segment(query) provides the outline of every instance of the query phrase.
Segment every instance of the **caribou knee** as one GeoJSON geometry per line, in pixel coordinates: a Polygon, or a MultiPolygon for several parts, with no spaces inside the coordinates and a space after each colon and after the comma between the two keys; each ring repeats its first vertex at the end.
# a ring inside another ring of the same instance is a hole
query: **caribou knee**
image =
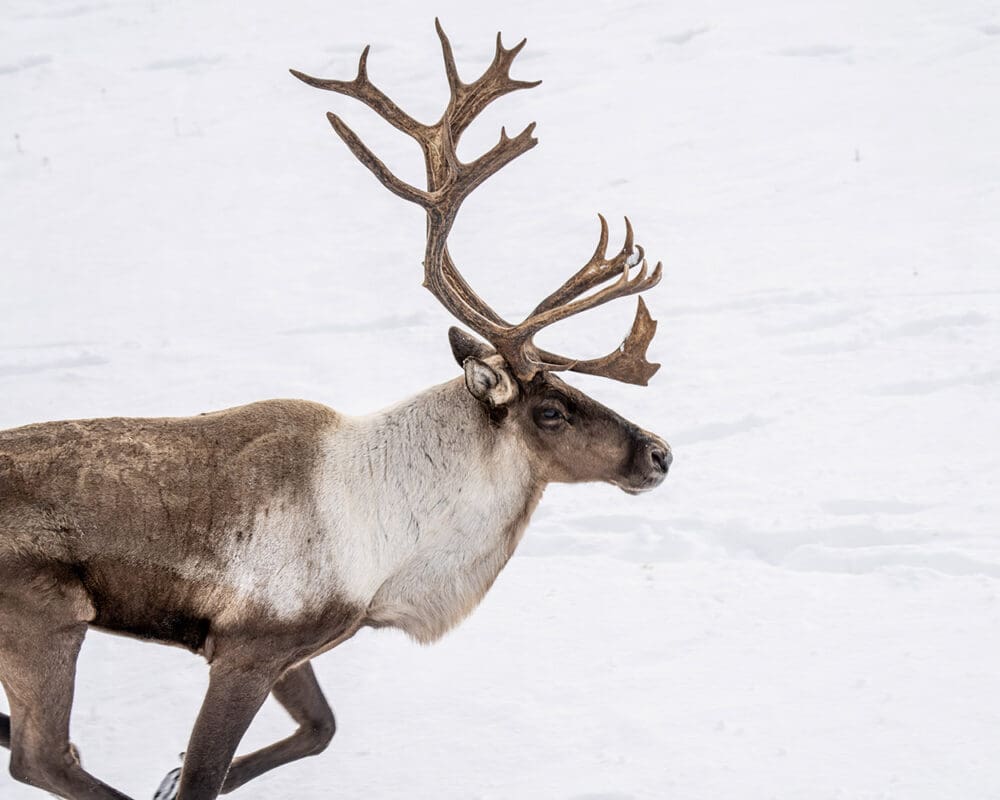
{"type": "Polygon", "coordinates": [[[16,781],[51,791],[57,791],[65,785],[75,772],[82,772],[79,752],[75,745],[69,744],[60,757],[33,757],[17,750],[12,753],[9,764],[9,773],[16,781]]]}
{"type": "Polygon", "coordinates": [[[53,787],[53,769],[49,766],[16,751],[11,756],[9,764],[9,772],[13,779],[19,782],[47,790],[53,787]]]}
{"type": "Polygon", "coordinates": [[[38,772],[24,757],[14,753],[11,757],[9,763],[9,773],[14,780],[23,783],[31,785],[39,785],[37,782],[38,772]]]}
{"type": "Polygon", "coordinates": [[[335,735],[336,727],[335,716],[331,713],[327,713],[300,726],[300,733],[308,742],[306,754],[310,756],[319,754],[327,748],[335,735]]]}

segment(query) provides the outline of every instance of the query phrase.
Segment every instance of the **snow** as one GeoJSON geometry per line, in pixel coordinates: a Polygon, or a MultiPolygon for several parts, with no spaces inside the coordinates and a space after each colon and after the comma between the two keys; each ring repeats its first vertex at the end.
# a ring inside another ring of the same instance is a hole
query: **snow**
{"type": "MultiPolygon", "coordinates": [[[[365,632],[315,663],[341,727],[325,755],[279,769],[240,789],[240,797],[574,800],[796,800],[983,800],[1000,796],[1000,492],[1000,112],[1000,11],[986,0],[711,3],[371,3],[104,2],[9,0],[0,6],[0,428],[61,417],[188,414],[275,396],[309,397],[354,414],[374,409],[457,374],[444,337],[450,318],[420,286],[423,216],[373,181],[331,132],[323,114],[334,109],[407,181],[423,172],[414,145],[354,102],[297,83],[286,70],[349,78],[367,42],[371,78],[419,119],[435,119],[447,97],[432,17],[440,15],[467,80],[487,64],[497,28],[509,44],[530,37],[513,74],[545,83],[498,102],[462,140],[466,159],[537,118],[540,144],[470,197],[452,236],[452,252],[474,286],[506,315],[526,311],[590,255],[603,211],[618,242],[626,212],[649,255],[665,260],[665,282],[646,299],[661,326],[651,354],[665,365],[648,389],[581,377],[572,382],[672,442],[676,462],[663,489],[636,499],[607,486],[550,488],[517,555],[475,615],[438,645],[424,649],[391,632],[365,632]]],[[[183,748],[207,679],[204,664],[183,652],[92,633],[81,658],[72,733],[90,770],[133,796],[147,798],[183,748]]],[[[546,343],[586,357],[606,352],[625,332],[633,307],[626,302],[546,335],[546,343]]],[[[270,702],[246,737],[244,749],[274,741],[292,726],[270,702]]],[[[16,800],[40,795],[0,774],[0,795],[16,800]]]]}

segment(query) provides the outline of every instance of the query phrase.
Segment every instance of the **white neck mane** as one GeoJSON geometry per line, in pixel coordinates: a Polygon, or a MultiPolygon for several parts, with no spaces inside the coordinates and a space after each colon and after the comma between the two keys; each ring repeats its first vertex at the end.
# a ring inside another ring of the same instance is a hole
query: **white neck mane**
{"type": "Polygon", "coordinates": [[[492,426],[461,378],[431,389],[386,410],[367,417],[348,419],[323,442],[324,457],[316,482],[320,516],[329,535],[329,557],[337,591],[351,602],[367,605],[370,623],[399,626],[421,641],[434,640],[465,616],[478,603],[510,556],[544,488],[532,477],[526,450],[512,432],[492,426]]]}

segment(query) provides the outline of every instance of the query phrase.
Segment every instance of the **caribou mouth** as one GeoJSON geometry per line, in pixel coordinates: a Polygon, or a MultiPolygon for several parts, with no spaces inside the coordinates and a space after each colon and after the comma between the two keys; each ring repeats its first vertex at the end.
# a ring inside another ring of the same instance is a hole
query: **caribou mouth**
{"type": "Polygon", "coordinates": [[[612,481],[613,484],[627,494],[634,496],[647,493],[653,490],[662,484],[666,476],[664,473],[660,475],[646,478],[641,484],[637,485],[624,484],[616,481],[612,481]]]}

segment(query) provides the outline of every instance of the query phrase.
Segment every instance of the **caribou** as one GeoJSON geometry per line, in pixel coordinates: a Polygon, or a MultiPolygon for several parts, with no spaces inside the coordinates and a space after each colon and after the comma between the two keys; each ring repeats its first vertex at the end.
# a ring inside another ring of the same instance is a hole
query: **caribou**
{"type": "Polygon", "coordinates": [[[494,60],[472,84],[460,80],[450,42],[437,23],[451,99],[438,123],[422,124],[403,111],[368,79],[366,47],[353,81],[319,79],[291,70],[304,83],[359,100],[422,147],[427,188],[416,188],[395,176],[336,114],[327,115],[336,134],[387,189],[426,210],[423,283],[445,308],[478,337],[452,327],[448,340],[463,374],[378,413],[353,418],[311,401],[271,400],[187,418],[114,418],[40,423],[0,432],[0,674],[11,715],[0,715],[0,744],[9,749],[12,778],[69,800],[126,800],[126,796],[84,770],[69,730],[77,656],[89,627],[187,648],[210,664],[209,684],[181,765],[158,796],[209,800],[285,763],[321,752],[334,735],[335,722],[309,662],[364,627],[395,627],[424,643],[438,639],[476,606],[512,555],[547,484],[554,482],[607,482],[635,495],[662,483],[673,458],[667,444],[558,378],[558,372],[580,372],[645,386],[658,367],[645,359],[656,326],[640,297],[630,333],[605,357],[581,360],[542,350],[533,340],[541,329],[610,301],[644,292],[659,283],[662,266],[650,270],[628,222],[623,249],[609,257],[606,221],[593,257],[519,323],[507,322],[473,291],[449,255],[447,240],[462,202],[481,182],[535,145],[534,123],[512,138],[504,130],[494,148],[467,164],[455,152],[461,135],[487,105],[507,93],[537,84],[510,78],[511,63],[526,42],[505,49],[498,33],[494,60]],[[263,749],[233,758],[243,734],[269,693],[299,725],[293,734],[263,749]]]}

